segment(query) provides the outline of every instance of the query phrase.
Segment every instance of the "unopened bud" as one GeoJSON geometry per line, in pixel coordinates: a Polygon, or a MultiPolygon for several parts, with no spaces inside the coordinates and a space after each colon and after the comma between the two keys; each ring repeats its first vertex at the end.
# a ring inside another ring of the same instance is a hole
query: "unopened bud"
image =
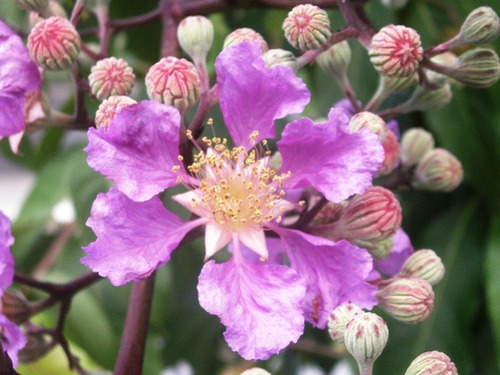
{"type": "Polygon", "coordinates": [[[386,258],[391,254],[394,244],[393,236],[377,242],[370,242],[354,241],[359,246],[365,248],[376,261],[382,260],[386,258]]]}
{"type": "Polygon", "coordinates": [[[278,151],[276,151],[272,156],[269,163],[269,167],[276,172],[278,172],[282,169],[281,168],[283,161],[281,153],[278,151]]]}
{"type": "Polygon", "coordinates": [[[418,164],[412,184],[413,188],[426,190],[448,192],[452,191],[463,181],[463,171],[461,163],[455,156],[445,149],[437,148],[427,153],[418,164]]]}
{"type": "Polygon", "coordinates": [[[271,375],[269,372],[261,368],[254,367],[244,371],[239,375],[271,375]]]}
{"type": "Polygon", "coordinates": [[[354,316],[358,314],[363,313],[363,311],[360,307],[356,305],[351,303],[346,303],[348,304],[343,304],[335,308],[330,314],[328,320],[328,331],[332,340],[342,344],[344,341],[344,335],[347,324],[351,321],[354,316]]]}
{"type": "Polygon", "coordinates": [[[410,98],[404,103],[397,107],[403,114],[411,111],[424,111],[437,110],[442,108],[450,102],[452,98],[452,93],[450,83],[445,83],[443,86],[435,89],[428,89],[421,86],[417,86],[410,98]]]}
{"type": "Polygon", "coordinates": [[[380,168],[377,172],[376,176],[380,176],[389,174],[395,169],[398,164],[399,160],[398,156],[399,154],[399,144],[395,135],[390,129],[387,129],[386,136],[382,144],[384,151],[384,160],[380,168]]]}
{"type": "Polygon", "coordinates": [[[91,91],[99,100],[103,100],[111,96],[121,95],[125,96],[130,94],[135,80],[135,76],[131,67],[121,58],[110,57],[98,61],[91,69],[91,73],[88,78],[91,91]]]}
{"type": "Polygon", "coordinates": [[[491,86],[499,80],[500,76],[500,59],[494,50],[482,48],[476,48],[465,52],[461,55],[451,64],[447,66],[442,66],[442,73],[447,75],[459,82],[471,87],[478,88],[485,88],[491,86]]]}
{"type": "Polygon", "coordinates": [[[330,24],[327,12],[316,6],[309,4],[295,6],[289,13],[282,25],[286,38],[292,46],[302,51],[316,49],[326,44],[327,41],[331,35],[330,24]]]}
{"type": "Polygon", "coordinates": [[[182,20],[179,25],[177,32],[177,38],[182,49],[195,61],[200,60],[204,61],[208,52],[212,45],[214,33],[213,23],[208,18],[201,16],[191,16],[182,20]]]}
{"type": "Polygon", "coordinates": [[[383,28],[373,37],[369,52],[370,60],[378,72],[384,76],[399,77],[407,77],[413,74],[417,70],[419,63],[423,57],[423,50],[421,46],[420,37],[418,33],[413,29],[400,25],[388,25],[383,28]]]}
{"type": "Polygon", "coordinates": [[[102,102],[96,112],[95,120],[96,128],[98,129],[103,128],[107,129],[119,111],[123,108],[136,103],[136,101],[126,96],[112,96],[102,102]]]}
{"type": "Polygon", "coordinates": [[[431,285],[435,285],[444,277],[445,269],[440,257],[432,250],[428,249],[422,249],[424,250],[419,250],[413,253],[405,262],[402,269],[398,275],[398,277],[407,277],[411,276],[420,278],[428,281],[431,285]]]}
{"type": "Polygon", "coordinates": [[[29,303],[24,296],[19,292],[9,290],[5,290],[1,298],[0,309],[1,313],[7,317],[10,321],[18,325],[23,323],[27,321],[31,316],[31,312],[29,307],[29,303]]]}
{"type": "Polygon", "coordinates": [[[408,0],[381,0],[382,5],[390,9],[398,9],[402,8],[407,4],[408,0]]]}
{"type": "Polygon", "coordinates": [[[459,375],[455,365],[446,354],[436,351],[430,351],[421,354],[413,360],[404,375],[459,375]]]}
{"type": "Polygon", "coordinates": [[[194,65],[190,62],[184,59],[178,59],[174,57],[163,58],[150,68],[145,78],[147,91],[149,98],[165,104],[174,106],[182,112],[193,106],[199,98],[200,90],[200,81],[198,73],[194,65]]]}
{"type": "Polygon", "coordinates": [[[33,362],[39,359],[45,355],[49,351],[54,347],[52,342],[48,341],[47,337],[44,335],[36,334],[27,334],[27,342],[25,346],[18,352],[19,361],[25,363],[33,362]]]}
{"type": "Polygon", "coordinates": [[[351,61],[351,50],[349,45],[347,41],[342,41],[342,42],[335,44],[319,55],[316,61],[322,70],[329,74],[338,79],[344,76],[351,61]]]}
{"type": "Polygon", "coordinates": [[[14,0],[14,3],[25,10],[37,12],[42,12],[48,5],[48,0],[14,0]]]}
{"type": "Polygon", "coordinates": [[[358,364],[361,374],[373,373],[367,369],[372,369],[374,361],[380,356],[387,343],[389,334],[386,322],[382,318],[375,314],[370,312],[365,312],[356,315],[350,320],[346,327],[344,335],[344,340],[346,347],[350,354],[354,357],[358,364]]]}
{"type": "Polygon", "coordinates": [[[362,128],[366,128],[378,136],[381,142],[383,142],[386,136],[387,132],[387,127],[385,121],[379,116],[373,113],[369,112],[359,112],[352,117],[349,123],[349,132],[354,133],[362,128]]]}
{"type": "Polygon", "coordinates": [[[266,64],[270,69],[276,66],[286,66],[291,68],[295,72],[298,68],[297,60],[295,56],[294,56],[292,52],[281,49],[270,49],[262,55],[263,58],[266,64]]]}
{"type": "Polygon", "coordinates": [[[223,49],[226,49],[231,46],[243,42],[255,42],[257,41],[261,43],[262,52],[266,52],[269,48],[267,43],[262,36],[262,35],[252,29],[248,28],[239,28],[230,33],[225,39],[223,45],[223,49]]]}
{"type": "Polygon", "coordinates": [[[421,128],[414,128],[405,132],[401,138],[400,149],[400,159],[402,164],[406,166],[411,166],[417,164],[424,156],[428,152],[434,148],[434,139],[431,133],[428,132],[421,128]]]}
{"type": "Polygon", "coordinates": [[[405,323],[414,324],[424,321],[431,314],[434,304],[434,293],[431,285],[428,281],[415,277],[397,277],[388,280],[382,284],[376,295],[379,305],[387,314],[396,319],[405,323]]]}
{"type": "Polygon", "coordinates": [[[461,29],[457,37],[458,40],[454,43],[454,47],[465,44],[483,44],[493,42],[500,34],[500,19],[494,10],[487,6],[481,6],[470,13],[462,25],[461,29]]]}
{"type": "Polygon", "coordinates": [[[27,45],[31,56],[39,65],[50,70],[64,70],[69,68],[75,61],[80,51],[80,38],[76,30],[69,20],[61,17],[51,17],[38,23],[32,30],[28,37],[28,41],[27,45]]]}
{"type": "MultiPolygon", "coordinates": [[[[320,225],[333,223],[339,220],[341,217],[347,203],[345,202],[340,203],[328,202],[316,215],[312,221],[312,225],[320,225]]],[[[328,233],[318,233],[318,235],[322,235],[328,237],[328,233]]],[[[338,236],[337,239],[341,239],[338,236]]],[[[325,231],[328,232],[328,230],[325,231]]]]}

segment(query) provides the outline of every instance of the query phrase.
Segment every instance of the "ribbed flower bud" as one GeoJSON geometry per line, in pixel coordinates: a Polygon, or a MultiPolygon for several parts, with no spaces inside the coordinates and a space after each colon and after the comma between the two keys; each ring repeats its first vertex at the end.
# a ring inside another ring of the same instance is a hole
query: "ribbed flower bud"
{"type": "Polygon", "coordinates": [[[399,156],[402,164],[406,166],[411,166],[417,164],[424,156],[428,152],[433,149],[435,144],[432,134],[421,128],[414,128],[405,132],[402,136],[400,144],[400,154],[399,156]]]}
{"type": "Polygon", "coordinates": [[[335,308],[330,314],[328,320],[328,331],[332,340],[333,340],[339,343],[343,343],[346,326],[352,319],[355,315],[363,313],[363,311],[360,307],[356,305],[351,303],[346,303],[348,304],[343,304],[335,308]]]}
{"type": "Polygon", "coordinates": [[[393,236],[377,242],[359,242],[359,246],[366,248],[374,260],[382,260],[386,258],[391,254],[394,244],[393,236]]]}
{"type": "Polygon", "coordinates": [[[98,129],[103,128],[107,129],[112,121],[116,116],[119,111],[123,108],[136,103],[136,101],[126,96],[112,96],[102,102],[96,112],[95,120],[96,128],[98,129]]]}
{"type": "Polygon", "coordinates": [[[409,99],[398,107],[401,113],[406,113],[412,111],[424,111],[437,110],[442,108],[450,102],[452,98],[452,93],[450,83],[445,83],[443,86],[435,89],[428,89],[418,85],[409,99]]]}
{"type": "Polygon", "coordinates": [[[320,54],[317,58],[317,62],[321,69],[327,73],[338,79],[344,76],[351,61],[351,57],[352,55],[350,47],[347,41],[342,41],[342,42],[335,44],[325,51],[320,54]]]}
{"type": "Polygon", "coordinates": [[[398,164],[399,160],[399,144],[395,135],[390,129],[388,129],[384,140],[382,144],[384,151],[384,160],[379,170],[376,175],[377,177],[379,176],[386,175],[390,173],[395,169],[398,164]]]}
{"type": "MultiPolygon", "coordinates": [[[[311,223],[313,225],[320,225],[332,223],[338,221],[341,217],[347,203],[348,202],[337,203],[329,202],[323,206],[321,210],[315,216],[311,223]]],[[[327,237],[329,235],[325,234],[327,237]]]]}
{"type": "Polygon", "coordinates": [[[471,87],[480,88],[485,88],[491,86],[499,80],[500,76],[500,59],[494,50],[482,48],[476,48],[465,52],[461,55],[451,64],[447,66],[442,66],[442,73],[447,75],[459,82],[471,87]]]}
{"type": "Polygon", "coordinates": [[[282,25],[286,39],[294,47],[302,51],[316,49],[326,44],[327,40],[331,36],[330,23],[327,13],[322,9],[316,6],[309,4],[295,6],[289,13],[282,25]]]}
{"type": "Polygon", "coordinates": [[[61,17],[51,17],[38,23],[32,30],[28,37],[28,41],[27,45],[31,56],[38,64],[50,70],[64,70],[69,68],[75,61],[80,51],[80,38],[76,30],[69,20],[61,17]]]}
{"type": "Polygon", "coordinates": [[[434,295],[431,284],[427,281],[416,277],[397,277],[388,280],[383,283],[376,294],[379,305],[388,315],[400,321],[410,324],[415,324],[423,321],[431,314],[434,304],[434,295]]]}
{"type": "Polygon", "coordinates": [[[235,30],[228,35],[226,37],[223,44],[223,49],[226,49],[231,46],[243,42],[253,42],[257,41],[261,43],[262,52],[266,52],[269,48],[267,43],[262,36],[262,35],[252,29],[248,28],[240,28],[235,30]]]}
{"type": "Polygon", "coordinates": [[[199,98],[200,88],[200,81],[198,73],[194,65],[190,62],[184,59],[178,59],[174,57],[161,58],[162,59],[150,68],[145,78],[147,91],[149,98],[177,108],[182,112],[193,106],[199,98]]]}
{"type": "Polygon", "coordinates": [[[382,318],[375,314],[370,312],[365,312],[356,315],[350,320],[346,327],[344,335],[344,342],[346,347],[350,354],[354,357],[358,364],[361,374],[367,374],[372,372],[366,370],[372,368],[374,362],[380,355],[387,344],[389,333],[386,322],[382,318]]]}
{"type": "Polygon", "coordinates": [[[24,296],[20,292],[16,292],[8,290],[5,290],[1,298],[0,307],[0,311],[12,322],[19,325],[27,321],[31,316],[30,312],[29,303],[24,296]]]}
{"type": "Polygon", "coordinates": [[[121,58],[110,57],[98,61],[91,69],[91,73],[88,78],[92,94],[96,96],[99,100],[103,100],[111,96],[122,95],[126,96],[130,94],[135,80],[135,76],[131,67],[121,58]]]}
{"type": "Polygon", "coordinates": [[[487,6],[481,6],[470,13],[462,25],[461,29],[457,37],[458,41],[454,43],[454,47],[465,44],[483,44],[493,42],[500,34],[500,19],[494,10],[487,6]]]}
{"type": "Polygon", "coordinates": [[[181,48],[195,61],[199,60],[204,61],[208,52],[212,45],[214,33],[213,23],[208,18],[201,16],[191,16],[182,20],[178,26],[177,37],[181,48]]]}
{"type": "Polygon", "coordinates": [[[413,360],[404,375],[459,375],[455,365],[446,354],[436,351],[430,351],[421,354],[413,360]]]}
{"type": "Polygon", "coordinates": [[[426,190],[448,192],[452,191],[463,181],[463,171],[461,163],[455,156],[445,149],[437,148],[427,153],[418,164],[412,184],[414,188],[426,190]]]}
{"type": "Polygon", "coordinates": [[[14,0],[14,3],[25,10],[37,12],[42,12],[48,5],[48,0],[14,0]]]}
{"type": "Polygon", "coordinates": [[[351,119],[349,123],[349,132],[354,133],[362,128],[366,128],[378,136],[381,142],[384,142],[387,132],[387,126],[384,120],[379,116],[371,112],[365,112],[360,112],[354,115],[351,119]]]}
{"type": "Polygon", "coordinates": [[[244,371],[239,375],[271,375],[269,372],[261,368],[254,367],[244,371]]]}
{"type": "Polygon", "coordinates": [[[294,72],[297,71],[298,66],[296,57],[289,51],[281,49],[271,49],[266,51],[262,56],[267,66],[271,68],[277,66],[286,66],[291,68],[294,72]]]}
{"type": "Polygon", "coordinates": [[[411,276],[420,278],[428,281],[431,285],[435,285],[444,277],[445,269],[440,257],[432,250],[428,249],[423,249],[415,252],[406,260],[398,276],[399,277],[407,277],[411,276]]]}
{"type": "Polygon", "coordinates": [[[388,25],[383,28],[373,37],[369,52],[371,62],[379,73],[386,76],[397,77],[408,77],[414,73],[423,57],[423,50],[421,46],[420,37],[415,30],[401,25],[388,25]]]}

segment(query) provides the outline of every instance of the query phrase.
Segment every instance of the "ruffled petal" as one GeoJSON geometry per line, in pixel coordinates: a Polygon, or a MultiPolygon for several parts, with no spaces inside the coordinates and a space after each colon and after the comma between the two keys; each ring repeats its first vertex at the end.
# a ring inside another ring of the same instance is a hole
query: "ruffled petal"
{"type": "Polygon", "coordinates": [[[215,66],[217,77],[218,94],[220,101],[220,105],[226,125],[235,144],[250,148],[249,137],[254,130],[259,132],[256,142],[266,138],[275,138],[274,121],[293,113],[301,113],[310,98],[310,94],[302,80],[296,76],[292,69],[281,66],[273,68],[267,68],[261,56],[262,52],[260,43],[246,43],[240,43],[221,52],[216,61],[215,66]]]}
{"type": "Polygon", "coordinates": [[[12,254],[9,248],[13,243],[14,239],[11,233],[11,223],[9,218],[0,211],[0,296],[2,295],[4,290],[12,283],[14,274],[14,259],[12,254]]]}
{"type": "Polygon", "coordinates": [[[177,185],[177,178],[182,169],[177,174],[171,169],[179,164],[178,155],[180,116],[176,109],[154,101],[143,101],[143,102],[123,108],[112,122],[107,130],[103,128],[99,129],[92,128],[88,130],[89,144],[85,149],[88,154],[87,162],[94,169],[114,181],[119,190],[135,201],[144,201],[149,199],[169,187],[177,185]]]}
{"type": "Polygon", "coordinates": [[[24,130],[25,124],[23,108],[24,98],[24,91],[10,92],[0,91],[0,108],[3,108],[0,112],[0,136],[3,137],[12,135],[24,130]]]}
{"type": "Polygon", "coordinates": [[[366,250],[360,249],[344,240],[335,243],[326,239],[309,235],[299,231],[280,228],[278,232],[283,242],[293,269],[306,279],[307,291],[303,307],[306,320],[312,323],[316,327],[325,328],[327,323],[329,313],[340,304],[351,302],[363,308],[371,309],[377,302],[375,296],[377,289],[366,281],[373,267],[372,259],[366,250]]]}
{"type": "Polygon", "coordinates": [[[107,277],[113,285],[122,285],[133,280],[140,280],[146,278],[157,268],[169,260],[171,252],[176,249],[183,237],[195,226],[202,224],[200,220],[185,223],[179,218],[165,209],[161,201],[156,197],[144,202],[136,202],[129,199],[114,187],[107,193],[98,195],[92,207],[91,215],[87,222],[97,236],[97,240],[82,249],[87,252],[87,256],[81,259],[83,263],[102,276],[107,277]]]}
{"type": "Polygon", "coordinates": [[[12,362],[13,367],[16,368],[18,363],[18,351],[23,348],[27,344],[27,340],[24,334],[17,325],[9,321],[7,317],[0,313],[0,331],[4,337],[0,340],[1,348],[6,351],[12,362]]]}
{"type": "Polygon", "coordinates": [[[414,249],[411,243],[409,236],[400,228],[396,233],[393,238],[393,248],[390,255],[386,258],[375,262],[376,268],[385,274],[392,277],[396,275],[401,270],[403,265],[406,260],[414,251],[414,249]]]}
{"type": "Polygon", "coordinates": [[[294,271],[288,267],[277,265],[255,265],[247,262],[242,259],[237,262],[233,259],[223,264],[216,264],[213,260],[205,264],[200,275],[198,287],[200,305],[210,313],[218,316],[227,329],[224,334],[226,340],[230,347],[244,358],[248,360],[267,359],[273,354],[277,353],[291,342],[296,342],[303,332],[304,322],[301,306],[305,291],[304,280],[294,271]]]}
{"type": "Polygon", "coordinates": [[[352,195],[362,193],[371,186],[373,174],[377,172],[384,159],[384,150],[376,135],[365,129],[352,134],[348,131],[348,116],[343,109],[333,108],[329,114],[329,121],[321,124],[314,124],[312,120],[305,118],[300,119],[286,126],[281,139],[277,145],[283,159],[282,172],[291,172],[291,176],[287,181],[292,189],[311,185],[324,194],[329,201],[338,202],[345,199],[352,195]]]}
{"type": "Polygon", "coordinates": [[[250,249],[260,256],[261,258],[266,259],[269,257],[264,230],[262,229],[258,230],[252,229],[247,230],[238,232],[238,237],[240,241],[250,249]]]}
{"type": "Polygon", "coordinates": [[[221,226],[217,224],[207,223],[205,231],[205,260],[206,260],[216,253],[219,250],[225,246],[231,241],[232,237],[232,233],[226,230],[221,226]]]}

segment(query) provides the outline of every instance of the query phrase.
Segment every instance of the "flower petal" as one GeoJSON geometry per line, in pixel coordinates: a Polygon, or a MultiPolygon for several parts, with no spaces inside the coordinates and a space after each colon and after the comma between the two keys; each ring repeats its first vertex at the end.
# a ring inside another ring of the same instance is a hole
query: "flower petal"
{"type": "Polygon", "coordinates": [[[238,237],[240,241],[250,249],[260,256],[261,258],[266,259],[269,257],[264,230],[262,229],[258,230],[254,229],[249,229],[238,232],[238,237]]]}
{"type": "Polygon", "coordinates": [[[122,285],[132,280],[140,280],[146,278],[157,268],[169,260],[171,252],[176,249],[183,237],[195,226],[202,224],[200,220],[185,223],[179,218],[165,209],[161,201],[156,197],[144,202],[136,202],[129,199],[115,188],[111,188],[108,193],[98,195],[92,207],[91,215],[87,222],[97,236],[97,240],[83,249],[88,254],[80,261],[102,276],[108,277],[112,285],[122,285]]]}
{"type": "Polygon", "coordinates": [[[5,289],[12,283],[14,274],[14,259],[12,254],[9,248],[14,242],[11,232],[11,223],[9,218],[0,211],[0,298],[5,289]]]}
{"type": "Polygon", "coordinates": [[[400,228],[396,233],[393,238],[394,243],[393,248],[390,254],[387,258],[375,262],[376,268],[385,274],[392,277],[396,275],[401,270],[403,265],[406,260],[414,251],[414,249],[407,234],[400,228]]]}
{"type": "Polygon", "coordinates": [[[207,223],[205,233],[205,260],[206,260],[216,253],[219,250],[230,242],[232,238],[232,233],[224,229],[221,225],[215,224],[207,223]]]}
{"type": "Polygon", "coordinates": [[[372,308],[377,302],[375,296],[377,289],[365,281],[373,267],[372,259],[366,250],[360,249],[344,240],[335,243],[326,239],[309,235],[299,231],[280,228],[278,232],[283,242],[293,269],[306,279],[307,291],[303,307],[306,319],[316,327],[325,328],[327,323],[329,313],[336,307],[341,304],[350,302],[364,308],[372,308]]]}
{"type": "Polygon", "coordinates": [[[2,350],[6,351],[12,362],[13,367],[16,368],[18,363],[18,351],[23,348],[27,344],[27,340],[24,334],[17,325],[8,320],[8,318],[2,314],[0,314],[0,331],[4,337],[4,339],[0,339],[0,342],[2,350]]]}
{"type": "Polygon", "coordinates": [[[283,159],[282,172],[291,172],[291,177],[287,181],[292,189],[311,185],[324,194],[327,199],[334,202],[338,202],[345,199],[354,194],[363,193],[371,184],[373,174],[377,172],[384,159],[384,151],[377,136],[366,129],[362,129],[353,134],[348,131],[348,116],[343,109],[334,108],[330,111],[328,123],[314,124],[309,118],[302,118],[286,126],[281,139],[277,145],[283,159]]]}
{"type": "Polygon", "coordinates": [[[266,359],[273,354],[277,353],[291,342],[296,342],[303,332],[304,322],[301,306],[305,291],[304,281],[297,273],[288,267],[277,265],[254,265],[241,259],[237,263],[233,257],[230,261],[219,265],[212,261],[205,264],[200,275],[198,287],[200,305],[211,314],[218,315],[221,321],[227,328],[224,335],[230,347],[244,358],[249,360],[266,359]]]}
{"type": "Polygon", "coordinates": [[[88,154],[87,162],[92,168],[114,181],[119,190],[135,201],[145,201],[169,187],[176,185],[178,174],[171,169],[180,164],[178,157],[180,118],[179,112],[175,108],[164,105],[155,101],[143,101],[143,102],[123,108],[111,123],[108,129],[102,128],[98,130],[93,128],[88,130],[89,144],[85,149],[88,154]]]}
{"type": "Polygon", "coordinates": [[[0,137],[9,136],[18,133],[25,129],[24,111],[23,113],[24,91],[10,92],[0,91],[0,108],[3,108],[0,112],[0,137]]]}
{"type": "Polygon", "coordinates": [[[260,133],[255,141],[274,137],[274,121],[293,113],[300,113],[309,101],[310,94],[302,80],[296,76],[292,69],[280,66],[271,69],[267,68],[261,56],[262,52],[260,43],[245,43],[240,43],[221,52],[216,61],[217,83],[220,105],[226,125],[235,144],[250,148],[249,137],[252,132],[256,130],[260,133]]]}

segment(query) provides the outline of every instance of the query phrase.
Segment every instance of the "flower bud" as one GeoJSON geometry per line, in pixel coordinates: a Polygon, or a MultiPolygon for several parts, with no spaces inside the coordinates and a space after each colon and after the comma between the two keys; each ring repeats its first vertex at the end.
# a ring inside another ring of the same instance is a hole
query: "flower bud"
{"type": "Polygon", "coordinates": [[[320,225],[332,223],[338,221],[341,217],[345,208],[346,202],[339,203],[329,202],[322,207],[322,208],[316,215],[312,221],[312,225],[320,225]]]}
{"type": "Polygon", "coordinates": [[[381,142],[383,142],[386,136],[387,132],[387,127],[385,121],[379,116],[373,113],[369,112],[359,112],[352,117],[349,123],[349,132],[354,133],[362,128],[366,128],[378,136],[381,142]]]}
{"type": "Polygon", "coordinates": [[[226,49],[233,45],[243,42],[252,42],[259,41],[261,44],[262,52],[266,52],[269,48],[267,43],[262,36],[262,35],[252,29],[248,28],[239,28],[230,33],[225,39],[223,45],[223,49],[226,49]]]}
{"type": "Polygon", "coordinates": [[[404,375],[459,375],[455,365],[446,354],[436,351],[430,351],[421,354],[413,360],[404,375]]]}
{"type": "Polygon", "coordinates": [[[407,5],[408,0],[381,0],[382,5],[383,5],[388,8],[393,10],[402,8],[407,5]]]}
{"type": "Polygon", "coordinates": [[[500,76],[500,59],[494,50],[482,48],[476,48],[466,52],[461,55],[451,64],[447,66],[442,66],[442,72],[459,82],[471,87],[478,88],[485,88],[491,86],[499,80],[500,76]]]}
{"type": "Polygon", "coordinates": [[[386,281],[382,284],[376,294],[379,305],[387,314],[396,319],[405,323],[414,324],[424,321],[429,316],[432,311],[434,303],[434,295],[431,284],[427,281],[416,277],[396,277],[386,281]]]}
{"type": "Polygon", "coordinates": [[[356,305],[351,303],[346,303],[348,304],[343,304],[335,308],[330,314],[328,320],[328,331],[332,340],[333,340],[339,343],[343,343],[346,326],[352,319],[355,315],[363,313],[363,311],[360,307],[356,305]]]}
{"type": "Polygon", "coordinates": [[[428,89],[421,86],[417,86],[410,98],[404,103],[397,107],[401,113],[406,113],[412,111],[424,111],[437,110],[442,108],[450,102],[452,98],[452,93],[450,83],[446,83],[441,87],[433,89],[428,89]]]}
{"type": "Polygon", "coordinates": [[[377,177],[382,175],[386,175],[390,173],[395,169],[398,164],[399,158],[398,159],[399,151],[399,144],[394,133],[389,129],[387,129],[386,136],[382,144],[384,151],[384,160],[381,166],[376,175],[377,177]]]}
{"type": "Polygon", "coordinates": [[[483,44],[493,42],[500,34],[500,19],[493,9],[487,6],[481,6],[470,13],[462,25],[461,29],[457,37],[458,40],[454,43],[453,48],[464,44],[483,44]]]}
{"type": "Polygon", "coordinates": [[[80,38],[76,30],[69,20],[61,17],[51,17],[38,23],[32,30],[28,37],[28,41],[27,45],[31,56],[40,66],[50,70],[64,70],[69,68],[75,61],[80,51],[80,38]]]}
{"type": "Polygon", "coordinates": [[[387,344],[389,333],[386,322],[382,318],[375,314],[370,312],[365,312],[356,315],[350,320],[346,327],[344,335],[344,340],[346,347],[350,354],[354,357],[358,364],[361,374],[367,374],[372,372],[365,369],[371,369],[375,361],[380,355],[387,344]]]}
{"type": "Polygon", "coordinates": [[[400,159],[403,165],[410,166],[417,164],[422,159],[425,154],[434,148],[434,139],[431,133],[428,132],[421,128],[414,128],[405,132],[401,138],[400,147],[400,159]]]}
{"type": "Polygon", "coordinates": [[[413,188],[434,191],[451,192],[463,181],[463,170],[460,161],[453,155],[445,149],[437,148],[427,153],[418,164],[412,184],[413,188]]]}
{"type": "Polygon", "coordinates": [[[349,45],[347,41],[342,41],[342,42],[335,44],[319,55],[316,60],[321,69],[327,73],[338,79],[342,77],[347,73],[347,69],[351,61],[351,50],[349,45]]]}
{"type": "Polygon", "coordinates": [[[413,253],[405,262],[402,269],[398,275],[398,277],[407,277],[411,276],[420,278],[426,280],[432,285],[436,284],[444,277],[445,269],[440,257],[432,250],[428,249],[422,249],[424,250],[419,250],[413,253]]]}
{"type": "Polygon", "coordinates": [[[1,313],[7,317],[10,321],[18,325],[23,323],[27,321],[31,316],[31,312],[29,307],[29,303],[24,296],[24,295],[17,291],[5,290],[1,298],[0,309],[1,313]]]}
{"type": "Polygon", "coordinates": [[[391,254],[394,244],[393,236],[377,242],[370,242],[354,241],[358,246],[366,248],[375,261],[382,260],[386,258],[391,254]]]}
{"type": "Polygon", "coordinates": [[[25,346],[20,350],[18,354],[20,362],[26,363],[33,362],[39,359],[49,352],[54,347],[53,343],[49,341],[45,335],[35,334],[27,334],[27,342],[25,346]]]}
{"type": "Polygon", "coordinates": [[[262,56],[267,66],[270,68],[277,66],[286,66],[291,68],[294,72],[297,71],[298,66],[296,57],[289,51],[281,49],[271,49],[266,51],[262,56]]]}
{"type": "Polygon", "coordinates": [[[254,367],[244,371],[239,375],[271,375],[269,372],[261,368],[254,367]]]}
{"type": "Polygon", "coordinates": [[[415,30],[401,25],[388,25],[383,28],[373,37],[369,52],[370,60],[376,69],[381,75],[395,77],[407,77],[413,74],[417,70],[419,63],[423,57],[423,50],[421,46],[420,37],[415,30]]]}
{"type": "Polygon", "coordinates": [[[48,0],[14,0],[14,3],[20,7],[26,10],[36,12],[42,12],[48,5],[48,0]]]}
{"type": "Polygon", "coordinates": [[[199,98],[200,90],[200,81],[198,73],[196,69],[192,63],[184,59],[178,59],[174,57],[163,58],[150,68],[145,78],[147,91],[149,98],[165,104],[174,106],[182,112],[193,106],[199,98]]]}
{"type": "Polygon", "coordinates": [[[204,61],[212,45],[214,33],[213,23],[208,18],[201,16],[191,16],[182,20],[178,26],[177,35],[178,40],[181,47],[194,61],[200,60],[204,61]]]}
{"type": "Polygon", "coordinates": [[[295,6],[289,13],[282,25],[286,38],[291,45],[297,49],[302,50],[310,50],[319,48],[325,44],[331,35],[330,22],[326,11],[316,6],[309,4],[295,6]]]}
{"type": "Polygon", "coordinates": [[[107,129],[112,121],[116,116],[119,111],[123,108],[138,102],[126,96],[112,96],[102,102],[96,112],[95,123],[97,129],[103,128],[107,129]]]}
{"type": "Polygon", "coordinates": [[[130,94],[135,80],[135,76],[131,67],[121,58],[110,57],[98,61],[91,69],[91,73],[88,78],[92,94],[96,96],[99,100],[103,100],[111,96],[121,95],[125,96],[130,94]]]}

